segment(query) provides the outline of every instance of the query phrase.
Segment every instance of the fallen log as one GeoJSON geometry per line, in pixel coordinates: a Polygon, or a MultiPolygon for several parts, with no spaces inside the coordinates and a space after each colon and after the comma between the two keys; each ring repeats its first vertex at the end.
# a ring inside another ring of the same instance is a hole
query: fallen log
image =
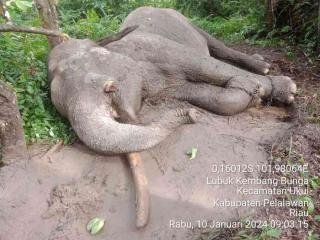
{"type": "Polygon", "coordinates": [[[20,113],[17,104],[17,100],[13,89],[9,85],[4,82],[0,80],[0,144],[0,148],[2,159],[0,157],[0,162],[5,165],[8,165],[17,162],[18,160],[25,159],[27,155],[27,151],[26,142],[24,137],[24,133],[20,113]]]}

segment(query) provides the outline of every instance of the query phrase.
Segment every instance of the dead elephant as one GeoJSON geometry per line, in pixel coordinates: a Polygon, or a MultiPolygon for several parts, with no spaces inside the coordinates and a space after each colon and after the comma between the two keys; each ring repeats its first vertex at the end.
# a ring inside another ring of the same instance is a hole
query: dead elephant
{"type": "Polygon", "coordinates": [[[144,99],[161,94],[184,101],[218,114],[232,115],[242,111],[261,99],[271,98],[287,104],[293,102],[296,91],[296,85],[289,77],[263,75],[268,73],[270,65],[266,63],[258,56],[251,56],[232,50],[202,30],[193,25],[181,14],[171,9],[160,9],[148,7],[142,7],[132,12],[123,23],[122,29],[135,25],[139,27],[121,39],[107,44],[104,40],[98,44],[89,40],[70,40],[55,47],[52,51],[49,58],[49,73],[51,81],[51,95],[53,103],[61,114],[68,118],[73,128],[79,137],[87,146],[96,151],[108,154],[114,154],[140,151],[152,147],[164,139],[178,126],[195,121],[197,117],[197,111],[193,109],[184,109],[170,110],[157,121],[145,126],[127,123],[134,121],[144,99]]]}

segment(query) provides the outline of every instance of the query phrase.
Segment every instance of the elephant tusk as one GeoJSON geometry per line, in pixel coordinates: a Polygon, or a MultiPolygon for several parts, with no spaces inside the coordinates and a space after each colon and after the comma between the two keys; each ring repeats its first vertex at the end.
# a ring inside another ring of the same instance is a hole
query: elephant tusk
{"type": "Polygon", "coordinates": [[[145,227],[147,224],[149,219],[150,205],[150,198],[147,178],[145,173],[143,164],[140,153],[134,152],[126,154],[127,158],[129,162],[133,177],[136,194],[136,227],[139,228],[145,227]]]}

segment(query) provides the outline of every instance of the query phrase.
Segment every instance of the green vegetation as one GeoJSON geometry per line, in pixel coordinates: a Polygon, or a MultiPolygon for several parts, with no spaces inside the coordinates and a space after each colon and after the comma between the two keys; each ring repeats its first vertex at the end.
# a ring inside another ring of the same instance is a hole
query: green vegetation
{"type": "MultiPolygon", "coordinates": [[[[310,89],[303,89],[298,92],[298,94],[299,110],[304,117],[306,121],[306,122],[311,123],[320,124],[320,95],[319,91],[310,91],[310,89]]],[[[316,85],[312,87],[316,89],[316,85]]]]}
{"type": "Polygon", "coordinates": [[[315,0],[280,0],[279,3],[278,8],[274,15],[278,16],[274,25],[274,29],[269,33],[269,37],[280,37],[284,39],[289,43],[293,45],[297,45],[301,48],[305,50],[305,53],[311,56],[315,57],[315,50],[317,49],[319,59],[320,44],[319,46],[320,40],[319,36],[320,32],[316,33],[320,30],[320,18],[318,10],[319,6],[318,7],[319,2],[315,0]]]}
{"type": "MultiPolygon", "coordinates": [[[[51,103],[49,96],[49,87],[47,79],[46,61],[48,49],[47,39],[43,36],[17,33],[8,33],[0,35],[0,79],[6,81],[15,88],[18,99],[19,106],[22,116],[26,137],[28,141],[62,139],[67,142],[71,139],[74,134],[68,124],[59,115],[51,103]]],[[[13,6],[10,13],[15,23],[33,26],[38,26],[40,24],[35,11],[31,8],[23,9],[13,6]]]]}
{"type": "Polygon", "coordinates": [[[71,132],[69,127],[62,119],[56,111],[50,101],[48,94],[49,87],[47,80],[46,65],[47,43],[45,38],[40,36],[32,36],[25,34],[4,34],[0,39],[0,69],[1,75],[0,79],[3,79],[13,85],[16,91],[18,99],[20,111],[21,111],[24,125],[25,133],[29,141],[42,140],[52,138],[61,138],[68,141],[71,132]]]}
{"type": "Polygon", "coordinates": [[[234,229],[226,228],[214,230],[209,231],[204,233],[198,238],[195,240],[218,240],[222,239],[231,240],[266,240],[279,239],[282,233],[282,230],[278,228],[272,228],[269,226],[265,226],[267,227],[259,228],[246,228],[234,229]]]}
{"type": "MultiPolygon", "coordinates": [[[[307,11],[314,12],[315,5],[308,1],[288,0],[280,2],[289,2],[289,7],[300,13],[304,12],[306,19],[298,35],[294,35],[294,26],[289,25],[286,19],[278,22],[273,31],[269,32],[265,30],[264,24],[265,0],[237,0],[233,1],[223,0],[204,0],[200,1],[184,0],[111,0],[107,1],[93,0],[60,0],[59,5],[60,25],[63,31],[73,37],[82,38],[98,39],[116,31],[127,14],[137,7],[146,5],[158,7],[168,7],[177,9],[189,17],[193,22],[212,34],[223,39],[228,42],[238,42],[246,40],[255,43],[267,45],[285,43],[279,39],[284,37],[293,44],[294,41],[303,46],[307,46],[308,53],[316,47],[316,23],[315,19],[317,15],[311,14],[307,11]]],[[[0,79],[10,83],[16,90],[23,119],[26,136],[28,141],[49,140],[63,139],[68,142],[74,135],[67,122],[60,117],[50,102],[46,68],[46,61],[48,49],[46,38],[42,36],[17,33],[5,33],[0,35],[0,79]]],[[[35,7],[30,0],[13,0],[9,7],[10,13],[13,21],[18,24],[33,26],[40,26],[35,7]]]]}

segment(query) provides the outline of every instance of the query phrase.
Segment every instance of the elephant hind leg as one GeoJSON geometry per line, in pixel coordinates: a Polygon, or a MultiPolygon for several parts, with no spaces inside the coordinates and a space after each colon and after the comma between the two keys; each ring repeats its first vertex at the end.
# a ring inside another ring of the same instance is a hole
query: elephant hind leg
{"type": "Polygon", "coordinates": [[[211,56],[215,57],[218,59],[229,62],[237,66],[245,68],[256,73],[264,75],[268,73],[271,66],[268,63],[264,62],[260,55],[253,55],[251,56],[246,54],[227,47],[224,43],[218,40],[203,30],[198,27],[194,25],[193,26],[202,36],[206,38],[211,56]]]}
{"type": "Polygon", "coordinates": [[[185,101],[189,102],[191,104],[207,110],[217,114],[224,115],[233,115],[239,113],[243,111],[247,108],[260,102],[260,97],[258,96],[257,98],[244,89],[233,87],[229,87],[225,88],[204,83],[192,83],[188,82],[182,87],[177,90],[175,94],[175,98],[185,101]]]}

